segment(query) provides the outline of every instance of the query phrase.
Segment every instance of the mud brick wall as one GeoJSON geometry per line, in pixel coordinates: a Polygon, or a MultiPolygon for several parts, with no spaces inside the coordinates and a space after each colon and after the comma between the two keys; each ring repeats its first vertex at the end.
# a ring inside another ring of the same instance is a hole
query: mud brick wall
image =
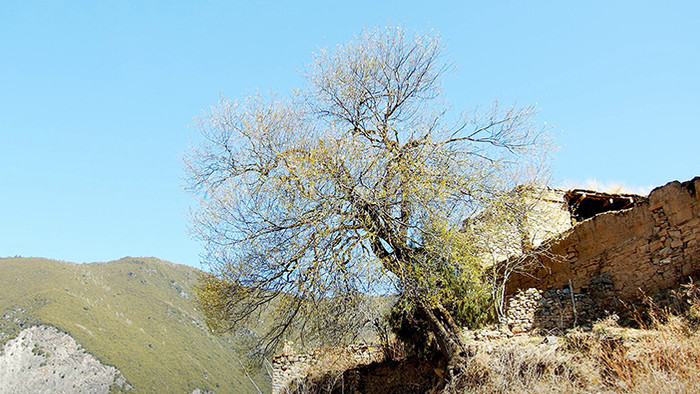
{"type": "Polygon", "coordinates": [[[700,273],[700,176],[683,183],[675,181],[653,190],[647,200],[623,211],[603,213],[580,223],[559,238],[546,245],[551,250],[551,255],[539,255],[537,267],[526,275],[515,275],[509,279],[507,294],[514,295],[518,289],[538,288],[542,289],[567,287],[570,279],[575,293],[589,293],[598,300],[636,300],[643,292],[647,294],[675,286],[689,275],[700,273]]]}

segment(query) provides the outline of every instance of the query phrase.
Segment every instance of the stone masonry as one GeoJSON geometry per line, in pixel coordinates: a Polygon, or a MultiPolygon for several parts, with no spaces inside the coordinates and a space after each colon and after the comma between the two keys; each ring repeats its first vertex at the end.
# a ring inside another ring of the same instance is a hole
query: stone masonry
{"type": "Polygon", "coordinates": [[[636,203],[632,208],[599,214],[578,224],[563,234],[544,245],[551,253],[539,255],[532,265],[536,267],[525,275],[512,275],[507,286],[507,294],[512,296],[522,289],[534,288],[541,292],[546,289],[567,289],[570,280],[574,293],[579,294],[588,294],[603,307],[613,309],[617,301],[634,301],[644,294],[649,294],[678,285],[689,276],[700,273],[700,176],[683,183],[675,181],[653,190],[646,200],[636,203]]]}
{"type": "Polygon", "coordinates": [[[587,324],[598,318],[602,317],[601,311],[595,301],[589,294],[571,293],[568,288],[555,290],[556,289],[540,290],[531,288],[526,290],[519,290],[514,296],[509,299],[506,315],[506,323],[510,331],[514,334],[524,333],[535,329],[548,333],[564,330],[575,325],[582,325],[587,324]]]}
{"type": "Polygon", "coordinates": [[[368,364],[374,361],[379,361],[382,357],[382,352],[378,347],[365,345],[352,345],[340,348],[330,349],[316,349],[309,353],[300,353],[295,350],[292,342],[286,342],[283,351],[272,359],[271,367],[272,389],[272,394],[282,394],[295,391],[295,384],[299,383],[298,380],[304,378],[313,372],[328,372],[334,370],[344,370],[362,364],[368,364]]]}

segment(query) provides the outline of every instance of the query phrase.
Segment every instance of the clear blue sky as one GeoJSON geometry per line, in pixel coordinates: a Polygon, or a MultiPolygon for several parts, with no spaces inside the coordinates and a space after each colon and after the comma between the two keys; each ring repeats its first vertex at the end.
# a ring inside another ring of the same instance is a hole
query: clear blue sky
{"type": "Polygon", "coordinates": [[[697,117],[700,113],[700,2],[692,1],[510,1],[351,1],[42,1],[0,1],[0,256],[39,256],[78,262],[106,261],[126,256],[153,256],[198,267],[200,246],[186,235],[189,196],[183,191],[181,154],[199,139],[192,119],[218,100],[220,94],[237,99],[258,88],[285,91],[301,84],[297,70],[309,63],[313,50],[348,40],[363,27],[389,23],[404,24],[410,30],[437,29],[447,44],[447,56],[459,69],[446,80],[445,92],[455,110],[498,99],[505,104],[539,104],[538,121],[554,125],[560,148],[553,164],[553,184],[580,183],[590,179],[647,188],[700,175],[700,136],[697,117]]]}

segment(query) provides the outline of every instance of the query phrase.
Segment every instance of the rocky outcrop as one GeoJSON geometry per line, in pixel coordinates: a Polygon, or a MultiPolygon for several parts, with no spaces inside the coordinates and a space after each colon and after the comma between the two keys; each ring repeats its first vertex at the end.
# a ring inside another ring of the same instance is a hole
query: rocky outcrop
{"type": "Polygon", "coordinates": [[[105,365],[88,353],[70,336],[50,326],[31,326],[21,331],[16,338],[7,341],[0,352],[0,393],[108,393],[110,389],[124,391],[132,390],[120,372],[114,367],[105,365]]]}

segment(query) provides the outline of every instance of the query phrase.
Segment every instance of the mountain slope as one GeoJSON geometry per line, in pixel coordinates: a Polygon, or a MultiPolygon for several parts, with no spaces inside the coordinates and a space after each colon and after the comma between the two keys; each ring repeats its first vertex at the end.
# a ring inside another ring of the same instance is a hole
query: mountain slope
{"type": "MultiPolygon", "coordinates": [[[[237,354],[238,344],[236,338],[213,336],[205,329],[203,316],[195,309],[193,289],[199,271],[189,267],[151,258],[127,258],[107,263],[77,264],[37,258],[2,258],[0,262],[0,344],[16,336],[22,329],[39,324],[51,325],[70,335],[90,353],[103,363],[116,367],[138,392],[191,392],[197,389],[218,392],[256,392],[255,388],[244,372],[237,354]]],[[[260,373],[252,376],[260,388],[269,390],[269,379],[260,373]]]]}
{"type": "Polygon", "coordinates": [[[102,393],[122,391],[128,391],[132,389],[115,367],[104,365],[87,352],[68,334],[60,332],[56,328],[44,325],[28,327],[22,330],[17,337],[6,342],[0,352],[0,394],[23,393],[102,393]]]}

